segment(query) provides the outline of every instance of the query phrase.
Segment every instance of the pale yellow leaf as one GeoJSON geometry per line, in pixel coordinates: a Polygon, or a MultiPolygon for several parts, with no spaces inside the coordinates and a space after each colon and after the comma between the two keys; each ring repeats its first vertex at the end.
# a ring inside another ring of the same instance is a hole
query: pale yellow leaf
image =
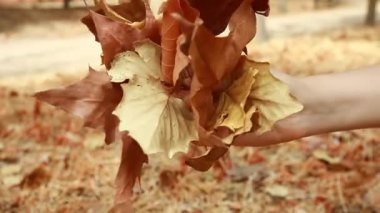
{"type": "Polygon", "coordinates": [[[258,125],[259,123],[259,128],[256,133],[261,134],[271,129],[276,122],[302,110],[303,106],[290,94],[290,90],[287,85],[278,79],[273,76],[270,71],[269,63],[260,63],[248,60],[246,60],[245,65],[246,69],[254,69],[259,71],[255,77],[255,82],[253,86],[250,94],[248,100],[252,104],[251,108],[255,108],[259,114],[258,125]]]}
{"type": "Polygon", "coordinates": [[[160,51],[154,43],[150,42],[143,42],[136,44],[135,49],[136,52],[128,51],[118,54],[115,59],[111,64],[111,68],[108,72],[111,78],[111,81],[119,83],[123,82],[128,79],[132,79],[134,76],[138,75],[146,80],[149,77],[156,79],[160,78],[160,51]]]}
{"type": "Polygon", "coordinates": [[[131,52],[125,52],[118,57],[109,73],[113,82],[122,82],[128,78],[129,82],[121,85],[124,93],[122,101],[114,112],[120,119],[120,131],[128,131],[130,135],[137,141],[146,154],[152,154],[162,152],[166,152],[170,158],[177,152],[188,152],[188,147],[190,142],[198,139],[196,128],[191,113],[187,108],[182,100],[174,97],[171,97],[162,85],[160,81],[160,47],[151,42],[144,42],[135,47],[138,54],[131,52]]]}
{"type": "Polygon", "coordinates": [[[325,161],[331,164],[336,164],[341,163],[341,158],[339,157],[331,157],[326,151],[322,150],[316,150],[312,153],[313,155],[313,157],[317,158],[317,159],[325,161]]]}
{"type": "Polygon", "coordinates": [[[277,197],[286,197],[289,193],[289,189],[287,187],[280,185],[270,185],[272,186],[267,186],[265,189],[266,192],[272,196],[277,197]]]}
{"type": "Polygon", "coordinates": [[[249,70],[243,72],[242,75],[231,84],[226,91],[221,94],[219,100],[216,111],[212,120],[213,126],[215,129],[219,127],[226,127],[233,131],[243,127],[245,123],[245,119],[246,115],[244,108],[246,101],[250,93],[250,91],[255,80],[256,70],[249,69],[249,70]]]}

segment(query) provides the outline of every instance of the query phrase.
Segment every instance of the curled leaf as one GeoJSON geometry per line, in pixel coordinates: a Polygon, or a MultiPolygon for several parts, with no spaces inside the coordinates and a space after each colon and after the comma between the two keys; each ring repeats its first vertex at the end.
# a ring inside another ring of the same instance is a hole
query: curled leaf
{"type": "Polygon", "coordinates": [[[121,4],[123,5],[126,10],[120,10],[121,8],[120,6],[118,9],[120,12],[120,14],[111,7],[107,5],[106,0],[94,0],[95,6],[101,9],[107,17],[114,21],[123,23],[129,25],[133,27],[137,27],[142,28],[145,22],[145,20],[143,19],[139,19],[135,18],[141,16],[140,13],[144,18],[145,16],[145,5],[143,1],[141,0],[130,0],[129,2],[121,4]]]}
{"type": "Polygon", "coordinates": [[[120,85],[110,82],[109,78],[106,72],[98,72],[90,68],[89,74],[81,81],[62,89],[56,89],[40,92],[34,95],[39,100],[45,102],[62,109],[74,115],[81,117],[85,121],[84,126],[95,128],[104,128],[106,133],[106,143],[110,143],[117,139],[119,134],[117,129],[119,121],[112,113],[121,100],[122,96],[122,90],[120,85]]]}
{"type": "Polygon", "coordinates": [[[117,58],[116,64],[125,64],[124,69],[109,70],[112,79],[119,79],[123,75],[125,79],[129,79],[128,83],[122,84],[124,94],[121,102],[114,112],[120,119],[120,131],[128,131],[130,136],[138,142],[146,154],[151,154],[161,152],[167,153],[169,157],[173,157],[176,152],[187,152],[190,141],[197,140],[198,137],[191,113],[186,106],[183,100],[173,97],[160,82],[160,69],[159,58],[160,48],[151,42],[144,42],[135,47],[137,53],[132,52],[128,52],[117,58]],[[138,70],[134,69],[136,65],[140,68],[138,70]],[[139,57],[136,57],[138,52],[139,57]],[[127,61],[125,63],[120,61],[127,61]]]}
{"type": "Polygon", "coordinates": [[[248,100],[250,105],[249,109],[256,109],[259,114],[258,121],[259,128],[257,131],[258,135],[269,130],[273,127],[274,123],[289,116],[302,110],[303,106],[291,95],[290,90],[287,85],[278,79],[273,76],[270,71],[269,63],[260,63],[249,60],[246,60],[245,69],[255,69],[259,70],[256,76],[256,80],[253,86],[250,94],[248,100]]]}
{"type": "MultiPolygon", "coordinates": [[[[248,9],[250,8],[254,11],[260,14],[267,15],[269,14],[269,0],[251,0],[247,1],[243,0],[189,0],[192,6],[200,11],[200,17],[204,22],[206,27],[212,32],[217,35],[223,32],[229,23],[231,18],[236,10],[244,3],[249,4],[246,8],[248,9]]],[[[250,27],[254,28],[256,26],[250,25],[246,25],[248,29],[250,27]]]]}
{"type": "Polygon", "coordinates": [[[123,134],[123,144],[122,148],[121,161],[117,175],[116,182],[117,191],[115,198],[115,205],[114,210],[117,212],[132,212],[131,202],[130,200],[132,193],[133,187],[138,179],[141,177],[143,164],[148,162],[148,156],[144,154],[144,153],[138,143],[131,138],[127,134],[123,134]]]}
{"type": "Polygon", "coordinates": [[[227,153],[228,149],[229,148],[221,147],[214,147],[205,155],[200,157],[187,159],[186,162],[186,164],[199,171],[204,171],[202,172],[209,170],[217,160],[227,153]]]}
{"type": "MultiPolygon", "coordinates": [[[[95,36],[96,40],[101,44],[103,52],[103,62],[109,70],[111,63],[116,55],[127,50],[133,50],[133,43],[141,40],[150,39],[158,44],[160,40],[159,33],[159,26],[148,6],[146,6],[143,18],[144,24],[141,28],[121,22],[115,21],[105,16],[102,10],[96,12],[94,11],[90,11],[88,16],[82,18],[82,21],[95,36]]],[[[125,3],[112,8],[120,14],[124,14],[124,16],[130,15],[131,19],[140,20],[141,16],[140,12],[133,9],[133,5],[125,3]]]]}
{"type": "MultiPolygon", "coordinates": [[[[176,57],[178,49],[178,45],[179,46],[183,45],[183,41],[179,41],[178,39],[181,34],[181,27],[178,19],[172,16],[175,14],[180,16],[191,23],[195,22],[195,21],[199,14],[194,8],[192,8],[186,0],[168,0],[163,9],[163,16],[161,28],[161,32],[162,40],[161,38],[162,56],[162,65],[161,69],[162,75],[161,80],[165,82],[169,85],[175,84],[175,77],[173,76],[173,72],[178,63],[181,63],[182,61],[176,57]]],[[[178,73],[185,67],[180,66],[179,71],[175,71],[178,73]]],[[[188,64],[186,56],[183,60],[188,64]]],[[[180,52],[177,54],[182,54],[180,52]]]]}
{"type": "Polygon", "coordinates": [[[213,92],[225,89],[224,82],[229,80],[233,74],[241,58],[241,54],[247,43],[254,37],[256,31],[255,27],[249,28],[245,26],[256,26],[256,18],[250,6],[250,0],[245,0],[235,12],[232,16],[231,21],[231,31],[227,37],[217,37],[201,24],[194,33],[189,52],[191,59],[191,65],[194,74],[190,92],[192,108],[197,122],[199,126],[206,127],[207,124],[215,110],[214,105],[213,92]]]}
{"type": "MultiPolygon", "coordinates": [[[[217,106],[212,124],[214,129],[218,128],[223,126],[228,128],[234,132],[244,126],[246,117],[245,108],[245,104],[250,93],[252,87],[255,81],[255,76],[258,72],[258,70],[249,69],[244,72],[235,80],[232,83],[225,92],[222,93],[217,106]]],[[[247,116],[252,116],[251,114],[247,116]]]]}

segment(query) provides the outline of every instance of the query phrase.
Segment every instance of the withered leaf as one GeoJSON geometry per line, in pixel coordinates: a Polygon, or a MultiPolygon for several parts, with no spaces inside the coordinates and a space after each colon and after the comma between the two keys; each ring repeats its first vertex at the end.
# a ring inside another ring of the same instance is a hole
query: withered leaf
{"type": "MultiPolygon", "coordinates": [[[[175,81],[179,74],[178,73],[185,67],[181,66],[176,72],[176,76],[173,76],[174,67],[182,62],[176,58],[178,46],[183,45],[177,40],[181,34],[181,26],[178,19],[172,16],[175,14],[180,16],[191,23],[195,22],[196,18],[200,15],[197,11],[190,6],[186,0],[168,0],[163,9],[163,15],[161,28],[161,32],[162,40],[161,38],[162,56],[161,69],[162,75],[161,79],[169,85],[175,84],[175,81]]],[[[181,54],[181,52],[178,53],[181,54]]]]}
{"type": "Polygon", "coordinates": [[[117,139],[118,135],[117,125],[119,121],[112,113],[121,100],[122,96],[122,90],[120,85],[110,82],[109,77],[106,72],[98,72],[90,68],[89,73],[82,81],[62,89],[56,89],[40,92],[35,94],[35,97],[39,100],[50,104],[82,118],[85,126],[93,128],[105,128],[106,138],[106,143],[110,143],[117,139]]]}
{"type": "Polygon", "coordinates": [[[223,147],[214,147],[205,155],[200,157],[187,159],[186,162],[186,164],[199,171],[206,171],[210,169],[217,160],[227,153],[228,149],[229,148],[223,147]]]}
{"type": "Polygon", "coordinates": [[[109,72],[113,81],[121,82],[125,79],[129,79],[128,83],[122,84],[124,94],[121,102],[114,112],[120,119],[120,131],[128,131],[130,136],[138,142],[146,154],[152,154],[160,152],[165,152],[169,157],[173,157],[176,152],[187,152],[188,148],[190,142],[197,139],[198,137],[191,113],[186,106],[183,100],[173,97],[160,82],[160,65],[159,61],[160,51],[160,47],[151,42],[147,42],[139,43],[135,48],[136,52],[129,51],[118,56],[113,67],[109,72]]]}
{"type": "Polygon", "coordinates": [[[116,184],[117,190],[115,197],[115,204],[114,208],[113,208],[115,212],[132,212],[131,202],[130,200],[132,193],[133,188],[135,184],[140,178],[142,174],[142,168],[144,163],[148,163],[148,156],[144,154],[144,153],[138,143],[131,138],[127,134],[123,134],[123,145],[121,157],[121,161],[118,172],[116,180],[116,184]]]}
{"type": "MultiPolygon", "coordinates": [[[[205,26],[216,35],[217,35],[223,32],[229,23],[230,19],[233,14],[237,9],[245,0],[189,0],[192,6],[200,11],[200,16],[205,23],[205,26]]],[[[260,14],[267,15],[269,14],[269,0],[248,0],[247,3],[251,5],[252,10],[260,14]]],[[[256,28],[252,24],[251,26],[247,25],[247,28],[256,28]]]]}
{"type": "Polygon", "coordinates": [[[302,110],[303,106],[291,95],[289,87],[284,83],[278,79],[273,76],[270,71],[269,63],[260,63],[249,60],[245,60],[245,69],[256,69],[259,71],[256,76],[256,80],[253,86],[250,94],[248,100],[250,103],[250,109],[254,108],[259,113],[258,122],[259,128],[256,132],[259,134],[263,133],[269,130],[273,127],[274,123],[289,116],[302,110]]]}
{"type": "Polygon", "coordinates": [[[143,17],[145,17],[145,3],[141,0],[129,0],[129,1],[122,4],[120,5],[125,5],[125,10],[120,10],[122,8],[120,7],[115,7],[118,9],[114,10],[111,6],[107,5],[106,0],[94,0],[95,6],[101,9],[107,17],[115,21],[119,22],[124,23],[131,26],[142,27],[144,24],[144,18],[139,20],[135,19],[141,15],[139,14],[143,14],[143,17]],[[116,11],[117,10],[121,11],[120,12],[120,14],[116,11]]]}
{"type": "Polygon", "coordinates": [[[226,79],[230,78],[239,62],[241,58],[242,51],[248,42],[254,37],[257,29],[245,26],[256,26],[256,19],[249,5],[251,1],[245,0],[231,17],[231,31],[227,37],[217,37],[208,30],[202,25],[198,27],[193,36],[190,46],[191,65],[194,74],[191,87],[191,102],[197,123],[201,126],[205,127],[209,120],[215,110],[213,100],[213,92],[219,89],[223,89],[223,83],[226,79]]]}
{"type": "MultiPolygon", "coordinates": [[[[221,96],[219,99],[212,123],[214,129],[218,128],[223,126],[228,128],[234,132],[244,126],[246,118],[245,108],[245,104],[250,93],[252,87],[255,81],[255,75],[257,74],[258,70],[249,69],[244,71],[237,79],[232,82],[225,92],[222,92],[221,96]]],[[[249,118],[252,117],[252,113],[249,118]]]]}
{"type": "MultiPolygon", "coordinates": [[[[101,44],[103,52],[103,62],[109,70],[110,64],[116,55],[127,50],[133,50],[133,43],[137,41],[146,39],[148,38],[157,43],[160,41],[159,30],[159,26],[148,6],[146,6],[144,15],[144,23],[143,27],[131,25],[115,21],[105,16],[102,10],[96,12],[91,10],[88,15],[81,20],[95,36],[96,40],[101,44]]],[[[125,3],[112,8],[119,14],[123,14],[123,17],[133,18],[139,20],[141,11],[133,10],[134,5],[125,3]]]]}

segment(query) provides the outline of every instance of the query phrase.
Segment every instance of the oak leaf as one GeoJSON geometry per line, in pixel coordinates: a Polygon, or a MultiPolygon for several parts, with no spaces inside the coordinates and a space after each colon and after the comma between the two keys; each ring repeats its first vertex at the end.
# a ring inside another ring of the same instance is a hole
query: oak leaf
{"type": "Polygon", "coordinates": [[[128,131],[130,136],[138,142],[146,154],[151,154],[161,152],[165,152],[169,157],[173,157],[176,152],[187,152],[190,141],[197,140],[198,136],[191,113],[185,104],[183,100],[173,97],[170,92],[164,87],[160,81],[160,47],[149,41],[137,44],[135,48],[136,52],[128,51],[117,57],[113,67],[109,72],[112,81],[119,82],[128,79],[129,82],[121,85],[124,93],[123,98],[119,105],[113,113],[120,118],[120,131],[128,131]]]}
{"type": "Polygon", "coordinates": [[[84,121],[85,126],[93,128],[104,128],[106,135],[106,143],[110,143],[118,139],[119,135],[118,128],[118,120],[112,113],[121,100],[122,96],[122,90],[120,85],[110,82],[109,78],[106,72],[98,72],[90,68],[89,73],[82,81],[62,89],[55,89],[36,93],[35,96],[38,100],[45,102],[62,109],[74,115],[81,117],[84,121]]]}

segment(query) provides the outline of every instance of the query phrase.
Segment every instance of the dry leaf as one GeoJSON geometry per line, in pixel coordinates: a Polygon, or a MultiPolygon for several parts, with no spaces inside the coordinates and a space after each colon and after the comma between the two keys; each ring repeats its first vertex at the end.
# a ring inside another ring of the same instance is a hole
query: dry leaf
{"type": "Polygon", "coordinates": [[[186,164],[199,171],[204,171],[202,172],[209,170],[217,160],[227,153],[228,149],[229,148],[221,147],[213,147],[206,155],[199,157],[194,158],[190,158],[186,160],[186,164]]]}
{"type": "Polygon", "coordinates": [[[272,196],[277,197],[286,197],[289,193],[289,191],[287,187],[280,185],[272,185],[267,187],[266,186],[265,191],[272,196]]]}
{"type": "Polygon", "coordinates": [[[232,82],[232,83],[224,93],[223,91],[219,100],[217,108],[214,115],[216,117],[212,120],[213,128],[216,129],[219,127],[227,127],[233,132],[243,127],[244,127],[246,118],[247,116],[249,121],[253,114],[246,115],[245,110],[245,105],[253,85],[255,81],[255,76],[258,72],[258,70],[252,69],[244,70],[244,71],[240,77],[232,82]]]}
{"type": "Polygon", "coordinates": [[[35,189],[39,187],[44,184],[46,184],[50,181],[51,177],[51,175],[46,168],[46,166],[42,165],[40,165],[31,172],[25,176],[20,184],[22,188],[27,187],[25,188],[35,189]]]}
{"type": "MultiPolygon", "coordinates": [[[[243,4],[244,0],[206,0],[208,1],[202,0],[189,0],[191,4],[194,8],[197,8],[200,12],[201,19],[205,21],[205,26],[210,30],[216,35],[222,33],[228,24],[232,15],[241,4],[243,4]]],[[[269,0],[249,0],[251,1],[246,1],[251,7],[254,11],[260,14],[269,15],[269,0]]]]}
{"type": "Polygon", "coordinates": [[[331,157],[326,151],[322,150],[318,149],[320,150],[315,150],[312,154],[315,158],[326,162],[330,164],[337,164],[341,163],[341,158],[339,157],[331,157]]]}
{"type": "Polygon", "coordinates": [[[132,191],[136,181],[140,179],[142,172],[142,168],[144,163],[148,163],[148,156],[144,154],[144,153],[138,143],[131,138],[127,134],[123,134],[123,146],[122,150],[121,161],[118,172],[117,176],[116,181],[117,192],[115,198],[115,206],[113,207],[113,211],[118,212],[132,212],[131,199],[132,191]]]}
{"type": "Polygon", "coordinates": [[[145,17],[145,3],[141,0],[130,0],[127,2],[122,4],[118,7],[116,7],[118,11],[122,12],[120,14],[111,7],[107,5],[106,1],[104,0],[94,0],[95,6],[102,10],[106,16],[114,21],[119,22],[135,27],[142,28],[145,23],[145,22],[144,18],[140,19],[137,18],[140,17],[145,17]],[[125,9],[126,10],[121,10],[121,9],[125,9]]]}
{"type": "Polygon", "coordinates": [[[128,131],[130,136],[138,142],[146,154],[152,154],[160,152],[165,152],[171,158],[178,152],[187,152],[190,141],[197,140],[198,137],[191,113],[187,108],[183,100],[173,97],[160,82],[160,65],[159,61],[160,51],[160,47],[151,42],[145,42],[137,45],[135,49],[137,53],[129,51],[118,56],[114,64],[114,68],[109,71],[112,81],[120,82],[125,79],[129,80],[127,84],[122,84],[124,94],[121,102],[114,112],[120,119],[120,131],[128,131]]]}
{"type": "Polygon", "coordinates": [[[62,89],[56,89],[40,92],[34,95],[38,100],[43,101],[62,109],[72,114],[83,118],[85,122],[84,125],[88,127],[97,128],[104,128],[106,135],[106,143],[110,143],[118,139],[119,136],[117,127],[118,125],[118,119],[111,113],[119,103],[122,97],[122,90],[120,86],[111,82],[106,72],[97,72],[90,68],[89,74],[81,81],[77,83],[62,89]]]}
{"type": "MultiPolygon", "coordinates": [[[[195,22],[195,21],[199,14],[196,10],[189,5],[187,1],[183,0],[168,0],[163,9],[163,16],[161,28],[161,32],[162,40],[161,38],[162,56],[161,68],[162,76],[161,80],[165,82],[169,85],[173,85],[178,77],[178,73],[182,71],[184,67],[183,65],[178,66],[181,62],[176,55],[179,47],[184,43],[177,40],[181,34],[181,28],[179,20],[173,16],[173,14],[180,15],[182,18],[191,23],[195,22]],[[177,71],[175,71],[176,75],[172,76],[176,65],[177,67],[177,71]]],[[[187,66],[188,62],[185,56],[185,62],[187,66]]],[[[180,50],[177,54],[181,54],[180,50]]]]}
{"type": "Polygon", "coordinates": [[[241,53],[245,46],[254,36],[256,32],[256,28],[248,28],[244,26],[256,26],[256,21],[255,16],[248,5],[250,1],[245,0],[232,16],[231,21],[231,32],[227,37],[221,38],[216,37],[202,25],[197,28],[190,45],[190,53],[192,69],[194,73],[191,88],[191,104],[197,122],[202,128],[206,126],[215,110],[214,106],[212,93],[219,89],[223,90],[223,82],[233,73],[241,58],[241,53]]]}
{"type": "Polygon", "coordinates": [[[250,94],[248,100],[250,103],[252,108],[256,109],[259,114],[258,122],[259,126],[257,133],[260,134],[265,132],[271,129],[275,122],[276,122],[302,110],[303,106],[292,97],[290,93],[290,90],[287,85],[276,78],[271,74],[270,69],[269,63],[260,63],[249,60],[246,60],[245,69],[255,69],[259,70],[256,76],[256,80],[253,86],[250,94]]]}
{"type": "MultiPolygon", "coordinates": [[[[83,18],[82,21],[95,36],[96,40],[101,44],[103,52],[103,62],[109,70],[110,64],[116,55],[127,50],[133,50],[133,43],[137,41],[147,39],[147,37],[158,44],[160,39],[159,34],[159,25],[148,7],[146,5],[145,13],[143,17],[145,20],[145,24],[141,29],[138,27],[115,21],[105,16],[103,11],[90,11],[89,15],[83,18]]],[[[133,10],[133,4],[121,4],[112,8],[119,13],[124,15],[131,14],[130,16],[138,20],[141,15],[139,11],[133,10]]]]}

